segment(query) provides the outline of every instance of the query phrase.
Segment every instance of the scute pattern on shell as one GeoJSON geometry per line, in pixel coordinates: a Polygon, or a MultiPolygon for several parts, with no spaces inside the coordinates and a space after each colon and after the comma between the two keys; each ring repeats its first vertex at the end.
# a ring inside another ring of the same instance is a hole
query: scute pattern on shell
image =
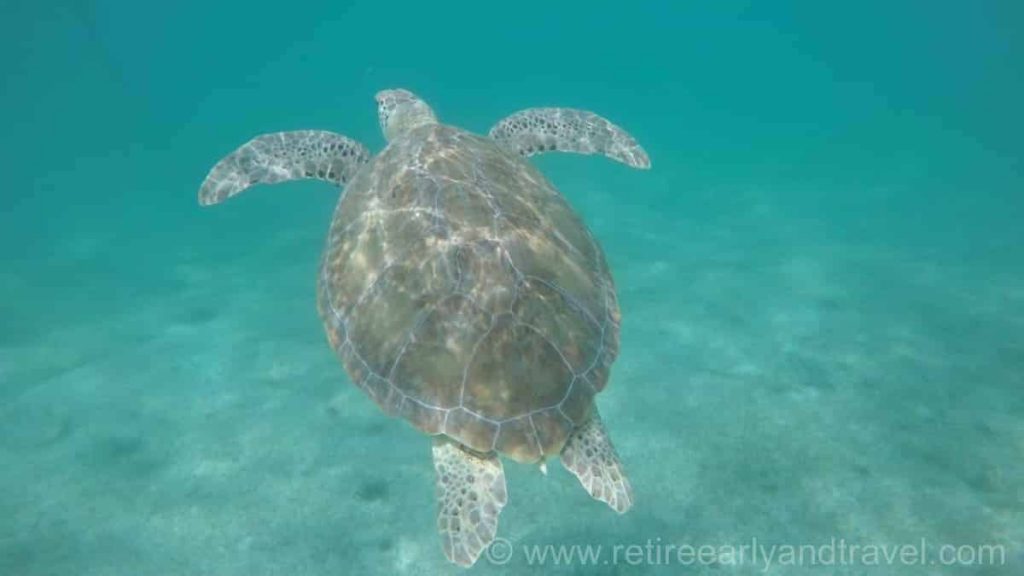
{"type": "Polygon", "coordinates": [[[481,453],[496,450],[523,462],[558,453],[572,429],[587,418],[595,394],[605,387],[609,369],[618,352],[619,312],[612,280],[600,247],[567,202],[531,164],[490,140],[443,124],[419,127],[391,144],[352,180],[335,210],[319,277],[318,305],[329,339],[353,381],[387,412],[404,417],[427,434],[444,434],[481,453]]]}

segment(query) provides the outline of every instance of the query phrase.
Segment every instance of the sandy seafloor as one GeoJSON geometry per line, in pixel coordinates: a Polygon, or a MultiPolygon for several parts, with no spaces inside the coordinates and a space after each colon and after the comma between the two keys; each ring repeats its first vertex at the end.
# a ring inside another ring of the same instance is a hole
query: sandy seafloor
{"type": "MultiPolygon", "coordinates": [[[[343,33],[379,23],[380,10],[359,4],[303,33],[313,15],[254,15],[248,35],[283,29],[246,49],[227,48],[235,11],[215,12],[186,45],[167,43],[204,7],[191,6],[151,31],[124,32],[114,3],[94,3],[68,11],[20,6],[7,9],[39,42],[13,35],[5,58],[24,64],[4,112],[11,187],[3,203],[0,287],[0,574],[13,576],[449,574],[434,527],[433,478],[428,438],[384,415],[347,379],[325,342],[313,300],[319,255],[337,192],[313,182],[264,188],[211,210],[194,205],[195,189],[212,162],[249,136],[282,128],[319,127],[343,131],[378,149],[372,90],[399,83],[425,92],[445,119],[478,131],[518,108],[541,104],[588,105],[627,126],[650,151],[655,169],[638,173],[602,159],[562,156],[536,160],[602,241],[617,282],[623,314],[621,355],[599,406],[636,490],[636,507],[621,518],[589,497],[557,463],[543,476],[533,467],[505,463],[510,497],[498,533],[513,546],[508,564],[480,560],[478,574],[759,574],[767,566],[610,560],[615,545],[821,545],[837,538],[856,545],[999,546],[1006,562],[996,566],[771,566],[770,574],[1024,574],[1024,282],[1020,154],[1007,104],[1024,91],[1008,70],[1018,49],[1005,6],[928,25],[908,56],[896,23],[877,30],[875,51],[853,57],[852,37],[815,34],[812,8],[787,8],[783,16],[730,8],[650,10],[622,25],[639,39],[638,55],[596,47],[612,71],[660,53],[667,60],[613,82],[600,68],[574,69],[550,37],[523,32],[525,55],[500,42],[491,56],[501,64],[531,58],[540,71],[517,84],[527,68],[477,68],[475,80],[458,61],[444,63],[409,23],[373,56],[362,52],[320,77],[343,33]],[[530,564],[528,546],[601,545],[597,566],[530,564]],[[697,49],[717,46],[719,61],[758,81],[772,65],[808,85],[787,87],[767,82],[745,94],[697,49]],[[937,47],[952,29],[980,36],[959,62],[937,47]],[[204,55],[239,68],[184,73],[204,55]],[[662,49],[676,42],[693,69],[673,68],[662,49]],[[66,42],[47,56],[30,47],[60,38],[66,42]],[[800,50],[780,47],[803,34],[811,38],[800,50]],[[777,34],[750,23],[758,16],[777,25],[777,34]],[[950,70],[912,67],[946,58],[950,70]],[[32,76],[31,62],[48,64],[52,73],[32,76]],[[325,97],[326,86],[348,92],[325,97]]],[[[614,24],[612,16],[578,21],[580,39],[614,24]]],[[[562,8],[539,18],[572,22],[576,13],[562,8]]]]}

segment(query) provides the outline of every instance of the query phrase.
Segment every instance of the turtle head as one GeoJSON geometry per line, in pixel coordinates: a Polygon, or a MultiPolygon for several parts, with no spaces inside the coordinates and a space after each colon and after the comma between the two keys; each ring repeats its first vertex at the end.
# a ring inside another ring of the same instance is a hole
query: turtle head
{"type": "Polygon", "coordinates": [[[417,127],[428,124],[434,124],[438,121],[431,108],[422,100],[414,94],[404,89],[390,89],[378,92],[375,97],[378,107],[379,119],[382,131],[389,142],[401,135],[417,127]]]}

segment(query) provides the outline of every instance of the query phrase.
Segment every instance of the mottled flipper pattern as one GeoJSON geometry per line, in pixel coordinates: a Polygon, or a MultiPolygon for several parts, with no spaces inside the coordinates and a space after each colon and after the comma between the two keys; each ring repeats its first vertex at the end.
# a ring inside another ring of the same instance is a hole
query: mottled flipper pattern
{"type": "Polygon", "coordinates": [[[496,455],[482,457],[467,452],[454,443],[446,440],[436,440],[433,446],[433,457],[437,480],[438,515],[437,520],[445,555],[451,561],[462,566],[472,566],[496,535],[499,514],[508,500],[502,464],[496,455]]]}
{"type": "Polygon", "coordinates": [[[621,463],[599,416],[595,410],[591,418],[572,433],[564,446],[561,457],[564,466],[576,476],[587,491],[594,498],[604,502],[620,514],[626,512],[633,505],[633,497],[631,485],[623,472],[621,463]]]}
{"type": "Polygon", "coordinates": [[[317,179],[343,186],[370,157],[370,153],[363,145],[342,135],[326,131],[302,130],[261,135],[249,141],[218,162],[209,173],[200,188],[199,201],[202,205],[216,204],[257,184],[269,184],[298,179],[317,179]]]}
{"type": "Polygon", "coordinates": [[[647,154],[631,135],[623,129],[598,115],[587,111],[565,108],[530,108],[511,115],[498,122],[489,132],[490,137],[525,156],[548,151],[561,151],[588,154],[599,153],[635,168],[646,169],[651,165],[647,154]]]}

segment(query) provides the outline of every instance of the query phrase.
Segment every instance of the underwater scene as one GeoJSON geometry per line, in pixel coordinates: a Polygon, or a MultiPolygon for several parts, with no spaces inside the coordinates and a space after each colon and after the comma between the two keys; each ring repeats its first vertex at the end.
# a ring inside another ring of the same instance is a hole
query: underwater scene
{"type": "Polygon", "coordinates": [[[1014,2],[676,2],[301,0],[279,5],[232,1],[147,4],[118,0],[0,1],[0,164],[0,576],[167,576],[537,574],[1024,575],[1024,74],[1024,5],[1014,2]]]}

